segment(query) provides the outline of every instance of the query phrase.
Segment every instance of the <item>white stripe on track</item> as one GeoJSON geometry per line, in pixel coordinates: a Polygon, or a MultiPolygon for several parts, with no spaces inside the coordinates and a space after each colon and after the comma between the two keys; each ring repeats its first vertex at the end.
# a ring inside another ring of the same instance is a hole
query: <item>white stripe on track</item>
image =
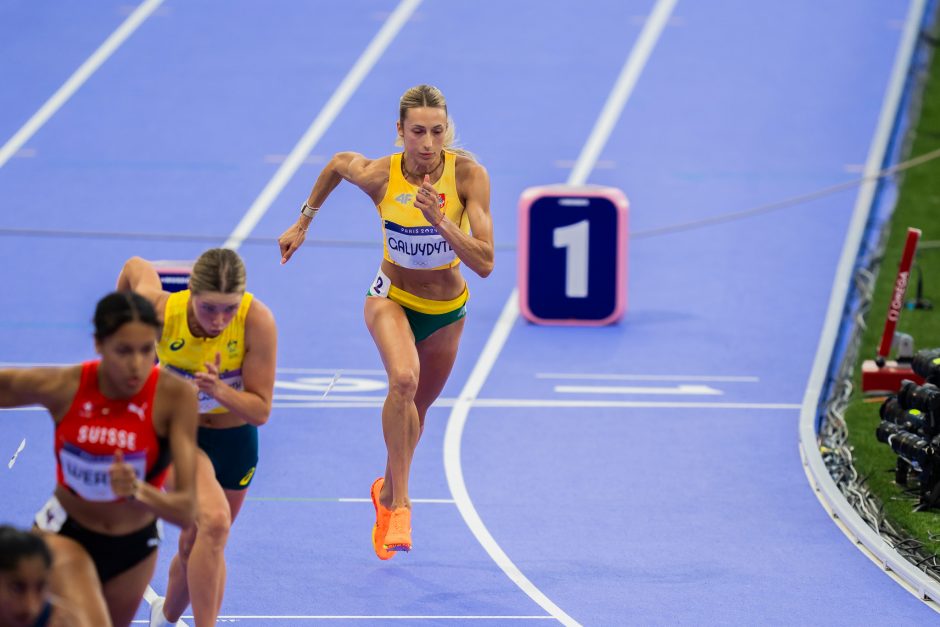
{"type": "MultiPolygon", "coordinates": [[[[463,518],[478,541],[496,563],[519,588],[564,625],[579,624],[546,596],[524,575],[501,548],[489,532],[472,503],[464,480],[461,463],[461,441],[469,412],[503,347],[518,316],[518,292],[514,288],[505,304],[501,314],[450,415],[445,431],[444,462],[448,484],[463,518]]],[[[568,180],[571,185],[584,184],[611,132],[678,0],[658,0],[637,41],[568,180]]]]}
{"type": "Polygon", "coordinates": [[[905,588],[936,611],[940,611],[940,584],[903,556],[863,520],[841,492],[830,475],[819,449],[815,423],[838,336],[856,262],[879,182],[867,176],[877,173],[886,159],[894,125],[900,110],[907,74],[911,66],[927,4],[926,0],[912,0],[895,58],[894,64],[865,166],[866,180],[860,187],[833,282],[827,311],[804,396],[799,423],[799,443],[805,471],[816,496],[836,524],[857,548],[882,567],[889,576],[903,579],[905,588]]]}
{"type": "Polygon", "coordinates": [[[102,44],[39,109],[0,149],[0,168],[4,165],[65,103],[88,79],[161,4],[164,0],[144,0],[127,18],[102,44]]]}
{"type": "Polygon", "coordinates": [[[321,111],[254,202],[223,246],[236,251],[262,218],[346,104],[360,84],[419,5],[422,0],[402,0],[386,21],[321,111]]]}
{"type": "MultiPolygon", "coordinates": [[[[363,80],[416,9],[422,0],[402,0],[383,25],[302,137],[248,210],[223,246],[236,251],[249,235],[317,143],[332,123],[363,80]]],[[[145,597],[150,604],[158,596],[148,584],[145,597]]]]}
{"type": "Polygon", "coordinates": [[[698,381],[721,382],[741,382],[756,383],[760,381],[759,377],[753,376],[709,375],[664,375],[642,374],[599,374],[577,373],[537,373],[535,378],[542,379],[585,380],[616,380],[639,381],[698,381]]]}
{"type": "MultiPolygon", "coordinates": [[[[477,620],[497,621],[508,620],[554,620],[554,617],[546,615],[225,615],[217,617],[223,622],[235,622],[241,620],[308,620],[312,621],[329,620],[366,620],[370,621],[403,620],[413,621],[418,620],[452,620],[456,621],[477,620]]],[[[149,620],[132,620],[132,624],[149,624],[149,620]]]]}

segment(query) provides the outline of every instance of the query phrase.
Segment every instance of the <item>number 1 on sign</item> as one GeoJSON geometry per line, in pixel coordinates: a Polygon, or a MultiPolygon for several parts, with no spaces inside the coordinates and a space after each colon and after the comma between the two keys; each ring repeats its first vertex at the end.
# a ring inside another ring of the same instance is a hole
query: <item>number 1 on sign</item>
{"type": "Polygon", "coordinates": [[[588,269],[589,247],[589,220],[585,220],[566,226],[553,229],[554,248],[566,248],[566,262],[565,295],[569,298],[584,298],[588,296],[588,269]]]}

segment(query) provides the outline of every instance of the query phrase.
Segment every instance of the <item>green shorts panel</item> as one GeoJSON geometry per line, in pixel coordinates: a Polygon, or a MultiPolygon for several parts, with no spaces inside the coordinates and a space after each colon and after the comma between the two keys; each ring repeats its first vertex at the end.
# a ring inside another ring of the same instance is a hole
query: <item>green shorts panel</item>
{"type": "Polygon", "coordinates": [[[403,309],[406,315],[415,338],[416,343],[425,339],[438,330],[457,321],[466,316],[467,309],[465,304],[453,311],[441,314],[429,314],[418,312],[403,306],[403,309]]]}
{"type": "Polygon", "coordinates": [[[248,424],[236,428],[219,429],[199,427],[197,434],[197,444],[209,457],[215,470],[217,480],[223,488],[231,490],[243,490],[248,488],[253,478],[258,460],[258,435],[256,426],[248,424]]]}

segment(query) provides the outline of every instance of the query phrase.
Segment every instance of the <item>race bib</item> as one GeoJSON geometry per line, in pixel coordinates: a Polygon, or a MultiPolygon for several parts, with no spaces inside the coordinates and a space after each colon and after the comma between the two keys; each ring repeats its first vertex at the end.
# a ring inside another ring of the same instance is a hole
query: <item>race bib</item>
{"type": "MultiPolygon", "coordinates": [[[[82,498],[89,501],[111,501],[117,499],[111,488],[109,470],[114,461],[113,455],[93,455],[66,442],[60,451],[59,458],[66,485],[82,498]]],[[[144,480],[146,469],[146,451],[124,452],[124,461],[133,467],[138,480],[144,480]]]]}
{"type": "Polygon", "coordinates": [[[371,296],[377,296],[387,298],[391,285],[391,281],[388,276],[384,273],[380,267],[376,276],[367,293],[371,296]]]}
{"type": "MultiPolygon", "coordinates": [[[[242,391],[244,387],[241,368],[234,370],[220,373],[219,378],[222,383],[237,391],[242,391]]],[[[222,406],[216,399],[209,394],[201,390],[197,390],[200,413],[207,413],[222,406]]],[[[195,379],[194,374],[192,372],[167,364],[163,366],[185,378],[191,380],[195,379]]]]}
{"type": "Polygon", "coordinates": [[[385,244],[390,258],[396,265],[412,269],[429,269],[451,264],[456,258],[456,253],[443,236],[433,226],[404,227],[387,220],[384,223],[385,244]]]}

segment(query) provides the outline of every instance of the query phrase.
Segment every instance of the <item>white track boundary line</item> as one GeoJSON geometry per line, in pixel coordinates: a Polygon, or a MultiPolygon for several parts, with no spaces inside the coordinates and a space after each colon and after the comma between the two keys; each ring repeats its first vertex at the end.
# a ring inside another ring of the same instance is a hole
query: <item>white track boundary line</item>
{"type": "Polygon", "coordinates": [[[421,0],[402,0],[386,21],[321,111],[256,199],[223,246],[236,251],[262,218],[332,123],[358,87],[421,2],[421,0]]]}
{"type": "Polygon", "coordinates": [[[737,382],[756,383],[760,381],[759,377],[753,376],[711,375],[663,375],[641,374],[614,374],[562,373],[536,373],[537,379],[585,380],[614,380],[637,381],[696,381],[719,382],[737,382]]]}
{"type": "MultiPolygon", "coordinates": [[[[564,625],[580,625],[576,621],[555,604],[530,581],[524,575],[501,548],[489,532],[472,503],[464,480],[461,463],[461,440],[469,412],[506,341],[519,314],[517,289],[513,289],[480,356],[463,388],[447,422],[444,447],[444,464],[449,487],[461,514],[471,531],[493,560],[519,588],[564,625]]],[[[637,41],[568,180],[569,185],[583,185],[599,154],[606,142],[653,48],[668,20],[677,0],[658,0],[637,41]]]]}
{"type": "Polygon", "coordinates": [[[41,107],[0,149],[0,168],[4,165],[65,103],[87,80],[162,3],[164,0],[144,0],[126,19],[41,107]]]}
{"type": "MultiPolygon", "coordinates": [[[[908,583],[906,587],[922,600],[930,599],[940,603],[940,585],[899,554],[878,534],[865,523],[843,496],[828,473],[819,450],[815,426],[817,411],[836,343],[853,271],[876,191],[876,180],[865,181],[860,188],[836,273],[823,328],[802,404],[799,427],[799,445],[811,486],[828,513],[837,521],[837,525],[863,553],[871,552],[885,571],[892,571],[908,583]]],[[[893,126],[898,114],[906,77],[916,48],[917,38],[926,7],[926,0],[912,0],[879,119],[865,167],[866,176],[878,172],[885,158],[893,126]]],[[[926,603],[930,607],[937,609],[936,603],[926,603]]]]}
{"type": "MultiPolygon", "coordinates": [[[[422,0],[402,0],[388,18],[305,133],[245,214],[223,246],[236,251],[248,236],[295,173],[309,153],[335,119],[360,84],[419,5],[422,0]]],[[[159,596],[148,584],[144,597],[151,604],[159,596]]]]}
{"type": "MultiPolygon", "coordinates": [[[[520,620],[555,620],[553,616],[545,615],[222,615],[217,618],[221,621],[256,620],[394,620],[520,620]]],[[[149,624],[149,620],[137,620],[130,621],[134,624],[149,624]]],[[[192,618],[190,615],[184,618],[192,618]]]]}
{"type": "MultiPolygon", "coordinates": [[[[751,410],[782,410],[787,411],[800,410],[803,406],[798,403],[756,403],[734,402],[630,401],[608,400],[561,400],[477,398],[472,401],[474,409],[571,408],[575,409],[594,408],[692,409],[751,410]]],[[[349,409],[383,407],[384,398],[377,398],[373,400],[349,400],[337,397],[331,400],[318,401],[315,396],[308,401],[278,402],[276,398],[273,407],[277,409],[349,409]]],[[[35,406],[13,408],[0,408],[0,412],[37,411],[46,412],[45,407],[35,406]]],[[[456,406],[459,400],[455,398],[444,398],[436,401],[432,407],[439,408],[456,406]]]]}

